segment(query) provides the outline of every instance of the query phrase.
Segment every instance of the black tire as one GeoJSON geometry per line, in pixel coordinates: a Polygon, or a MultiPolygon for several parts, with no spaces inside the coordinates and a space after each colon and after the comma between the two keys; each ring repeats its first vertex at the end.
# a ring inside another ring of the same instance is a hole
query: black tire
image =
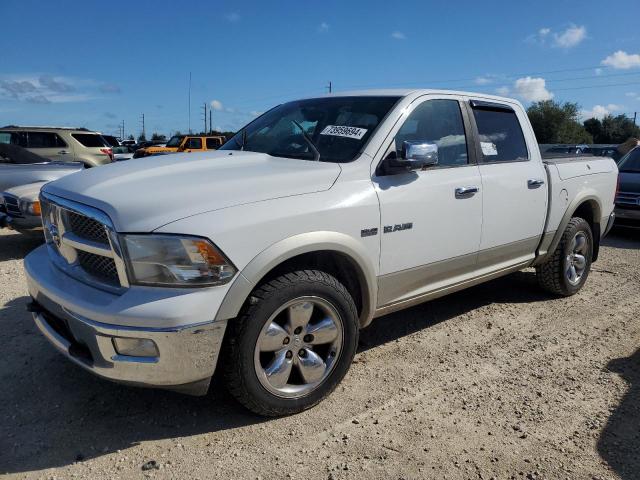
{"type": "Polygon", "coordinates": [[[536,273],[539,285],[545,290],[551,293],[562,296],[571,296],[578,292],[584,285],[588,277],[592,261],[593,249],[593,236],[591,228],[587,221],[579,217],[573,217],[567,225],[559,243],[555,250],[548,260],[543,264],[536,266],[536,273]],[[567,256],[571,254],[571,243],[575,236],[580,232],[584,233],[588,241],[587,248],[587,253],[584,255],[586,260],[586,266],[582,275],[578,282],[574,284],[569,279],[566,274],[567,266],[567,256]]]}
{"type": "Polygon", "coordinates": [[[251,294],[238,318],[230,321],[223,349],[223,361],[224,375],[229,392],[246,408],[258,414],[266,416],[278,416],[294,414],[312,407],[329,395],[344,377],[350,367],[358,345],[359,323],[355,303],[345,287],[334,277],[324,272],[312,270],[304,270],[285,274],[259,286],[251,294]],[[288,302],[302,296],[312,296],[319,297],[331,303],[340,315],[343,326],[342,346],[332,369],[323,382],[305,396],[296,398],[284,398],[273,394],[263,386],[258,378],[254,364],[254,350],[263,327],[277,309],[288,302]]]}

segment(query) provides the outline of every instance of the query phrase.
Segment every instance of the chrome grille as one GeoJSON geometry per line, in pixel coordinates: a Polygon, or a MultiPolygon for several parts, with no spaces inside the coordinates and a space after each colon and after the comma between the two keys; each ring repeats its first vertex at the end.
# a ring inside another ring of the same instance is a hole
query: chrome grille
{"type": "Polygon", "coordinates": [[[109,246],[109,242],[105,225],[91,218],[68,210],[67,215],[69,231],[71,231],[80,237],[89,240],[104,244],[109,246]]]}
{"type": "Polygon", "coordinates": [[[23,216],[19,206],[19,202],[18,198],[12,195],[8,194],[4,194],[4,202],[7,213],[8,214],[13,217],[17,217],[22,218],[23,216]]]}
{"type": "Polygon", "coordinates": [[[119,286],[119,279],[115,261],[111,258],[82,251],[77,251],[79,265],[89,274],[101,279],[115,286],[119,286]]]}
{"type": "Polygon", "coordinates": [[[113,227],[109,218],[99,210],[42,192],[40,199],[45,237],[51,259],[56,266],[78,280],[109,291],[116,293],[129,286],[124,262],[121,256],[117,236],[113,233],[113,227]]]}

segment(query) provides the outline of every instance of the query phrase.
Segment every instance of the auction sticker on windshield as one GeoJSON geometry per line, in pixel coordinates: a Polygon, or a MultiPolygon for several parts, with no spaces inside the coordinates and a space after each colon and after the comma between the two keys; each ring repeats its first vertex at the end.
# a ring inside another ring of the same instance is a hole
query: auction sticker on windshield
{"type": "Polygon", "coordinates": [[[366,134],[367,130],[362,128],[345,126],[340,126],[328,125],[322,130],[321,135],[326,135],[337,136],[355,139],[359,140],[366,134]]]}

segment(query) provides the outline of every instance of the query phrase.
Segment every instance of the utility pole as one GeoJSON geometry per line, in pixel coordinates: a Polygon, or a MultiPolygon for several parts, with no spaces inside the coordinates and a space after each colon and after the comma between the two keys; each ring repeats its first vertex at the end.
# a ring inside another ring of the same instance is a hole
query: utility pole
{"type": "Polygon", "coordinates": [[[210,107],[209,112],[209,134],[211,134],[213,133],[212,118],[212,110],[210,107]]]}
{"type": "Polygon", "coordinates": [[[203,113],[204,125],[204,129],[203,131],[206,135],[207,131],[207,104],[208,103],[204,102],[203,107],[203,113]]]}
{"type": "Polygon", "coordinates": [[[324,87],[328,89],[328,93],[331,94],[332,92],[332,81],[329,81],[327,87],[324,87]]]}
{"type": "Polygon", "coordinates": [[[145,126],[145,115],[143,112],[141,115],[142,133],[142,137],[146,139],[145,126]]]}
{"type": "Polygon", "coordinates": [[[192,133],[191,128],[190,119],[191,121],[191,81],[192,75],[190,71],[189,73],[189,77],[188,96],[188,130],[190,135],[192,133]]]}
{"type": "Polygon", "coordinates": [[[637,112],[634,112],[634,125],[636,125],[637,112]]]}
{"type": "Polygon", "coordinates": [[[124,140],[125,138],[125,122],[126,121],[122,120],[121,131],[121,140],[124,140]]]}

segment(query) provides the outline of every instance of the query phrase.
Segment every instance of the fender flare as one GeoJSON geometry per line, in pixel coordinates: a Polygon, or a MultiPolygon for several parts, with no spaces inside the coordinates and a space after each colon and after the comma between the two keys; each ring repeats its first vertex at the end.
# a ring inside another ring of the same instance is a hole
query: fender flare
{"type": "Polygon", "coordinates": [[[588,191],[577,197],[569,204],[549,245],[544,253],[536,259],[533,265],[538,265],[544,263],[549,256],[555,251],[570,220],[581,205],[588,202],[595,204],[594,220],[594,224],[598,226],[599,232],[592,232],[594,236],[594,255],[597,255],[597,247],[600,239],[595,236],[602,231],[601,225],[602,213],[602,209],[596,192],[588,191]]]}
{"type": "Polygon", "coordinates": [[[249,295],[262,279],[272,270],[285,261],[302,254],[320,251],[331,251],[343,254],[350,260],[358,273],[362,294],[362,311],[360,315],[361,328],[366,326],[372,321],[377,299],[377,277],[374,265],[370,259],[371,255],[363,246],[352,237],[342,233],[329,231],[317,231],[295,235],[273,244],[254,257],[242,270],[230,287],[216,315],[215,320],[227,320],[236,317],[249,295]]]}

